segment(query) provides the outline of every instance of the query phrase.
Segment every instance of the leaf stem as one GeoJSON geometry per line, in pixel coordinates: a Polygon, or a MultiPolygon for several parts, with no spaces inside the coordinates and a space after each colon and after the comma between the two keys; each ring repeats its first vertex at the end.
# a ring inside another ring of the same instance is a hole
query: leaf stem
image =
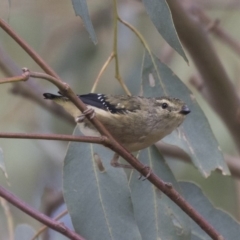
{"type": "Polygon", "coordinates": [[[60,134],[39,134],[33,133],[35,134],[19,133],[6,133],[0,132],[0,138],[8,138],[23,139],[27,139],[46,140],[53,140],[66,141],[79,142],[92,143],[99,144],[107,146],[109,146],[109,142],[107,137],[101,136],[99,137],[83,136],[64,135],[60,134]]]}
{"type": "MultiPolygon", "coordinates": [[[[34,240],[40,236],[40,234],[41,234],[49,227],[45,225],[46,226],[42,226],[32,238],[31,240],[34,240]]],[[[68,214],[68,210],[67,209],[65,210],[58,215],[52,220],[55,220],[56,221],[60,219],[67,214],[68,214]]]]}
{"type": "Polygon", "coordinates": [[[112,52],[105,63],[104,64],[99,73],[97,77],[91,90],[91,92],[95,92],[96,88],[101,76],[106,69],[108,65],[109,65],[111,61],[114,57],[115,56],[114,52],[112,52]]]}
{"type": "Polygon", "coordinates": [[[126,93],[127,95],[131,95],[131,94],[124,82],[120,74],[119,69],[118,49],[118,29],[118,17],[119,19],[117,8],[117,0],[113,0],[113,23],[114,29],[113,46],[113,51],[115,59],[115,77],[119,82],[122,87],[126,93]]]}
{"type": "Polygon", "coordinates": [[[28,205],[12,193],[6,189],[4,189],[1,185],[0,187],[0,196],[5,199],[13,205],[35,219],[51,228],[73,240],[85,240],[81,236],[76,233],[68,228],[63,224],[55,221],[43,214],[34,209],[28,205]]]}
{"type": "Polygon", "coordinates": [[[151,60],[153,64],[157,75],[160,82],[160,84],[163,90],[165,95],[167,95],[167,92],[165,87],[161,79],[160,72],[159,74],[158,69],[153,55],[150,49],[150,48],[144,38],[137,29],[132,26],[132,25],[127,22],[123,20],[118,16],[118,20],[124,25],[130,29],[139,39],[142,44],[147,51],[150,56],[151,60]]]}

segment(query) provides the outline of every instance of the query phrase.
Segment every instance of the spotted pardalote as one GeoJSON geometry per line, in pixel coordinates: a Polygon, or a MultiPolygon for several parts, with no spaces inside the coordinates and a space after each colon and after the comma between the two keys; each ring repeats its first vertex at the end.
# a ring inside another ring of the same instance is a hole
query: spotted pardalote
{"type": "MultiPolygon", "coordinates": [[[[153,144],[172,132],[175,129],[184,121],[186,115],[190,113],[190,110],[184,102],[177,98],[165,97],[149,98],[137,96],[113,95],[91,93],[77,96],[87,105],[88,109],[93,109],[96,116],[113,136],[117,140],[126,148],[131,152],[143,149],[153,144]]],[[[53,101],[60,105],[69,113],[74,117],[75,121],[79,124],[81,132],[85,135],[90,136],[98,136],[100,135],[96,129],[84,115],[67,97],[60,95],[56,95],[49,93],[43,93],[44,97],[53,101]]]]}

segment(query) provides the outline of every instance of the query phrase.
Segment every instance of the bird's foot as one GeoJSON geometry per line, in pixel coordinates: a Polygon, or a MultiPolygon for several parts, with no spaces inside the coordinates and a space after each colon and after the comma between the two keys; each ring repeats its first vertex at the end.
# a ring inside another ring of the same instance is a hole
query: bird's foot
{"type": "Polygon", "coordinates": [[[87,114],[88,116],[89,114],[91,120],[96,114],[94,110],[95,109],[89,108],[84,111],[83,112],[80,116],[76,117],[75,120],[78,124],[79,123],[83,122],[87,114]]]}
{"type": "Polygon", "coordinates": [[[122,164],[118,162],[119,159],[119,155],[116,153],[115,153],[112,160],[111,161],[111,166],[121,168],[125,168],[132,169],[134,168],[130,165],[126,164],[122,164]]]}
{"type": "Polygon", "coordinates": [[[143,178],[142,177],[142,173],[141,175],[140,175],[138,179],[140,180],[141,178],[142,178],[142,182],[143,181],[147,179],[148,177],[149,179],[150,174],[151,176],[152,170],[149,166],[145,166],[141,169],[145,169],[145,168],[149,170],[146,176],[143,178]]]}

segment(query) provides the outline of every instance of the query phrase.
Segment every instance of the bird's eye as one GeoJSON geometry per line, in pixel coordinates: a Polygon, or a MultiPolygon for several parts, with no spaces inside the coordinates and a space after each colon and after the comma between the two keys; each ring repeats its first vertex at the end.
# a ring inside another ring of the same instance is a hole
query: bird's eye
{"type": "Polygon", "coordinates": [[[167,103],[163,103],[162,106],[163,109],[165,109],[169,106],[168,105],[167,103]]]}

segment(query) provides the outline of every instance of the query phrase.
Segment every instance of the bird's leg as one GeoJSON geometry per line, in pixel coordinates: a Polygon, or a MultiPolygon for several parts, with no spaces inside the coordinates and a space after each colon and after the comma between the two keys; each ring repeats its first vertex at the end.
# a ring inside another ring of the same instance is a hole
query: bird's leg
{"type": "Polygon", "coordinates": [[[91,119],[95,116],[95,112],[94,109],[90,108],[86,109],[85,111],[83,111],[81,115],[75,118],[75,121],[79,123],[83,122],[86,116],[86,115],[90,115],[90,119],[91,119]]]}
{"type": "MultiPolygon", "coordinates": [[[[126,164],[122,164],[118,162],[119,158],[119,155],[116,153],[115,153],[112,160],[111,161],[111,165],[114,167],[126,168],[131,169],[135,169],[130,165],[126,164]]],[[[142,178],[142,181],[146,180],[151,174],[152,173],[152,169],[148,166],[144,166],[143,169],[145,168],[149,170],[149,171],[145,177],[143,179],[141,173],[140,176],[137,178],[140,179],[142,178]]]]}
{"type": "Polygon", "coordinates": [[[112,160],[111,159],[111,164],[113,167],[117,167],[124,168],[132,169],[134,168],[130,165],[126,164],[122,164],[118,162],[119,158],[119,155],[116,153],[115,153],[112,160]]]}
{"type": "Polygon", "coordinates": [[[149,170],[149,171],[145,177],[143,179],[142,176],[142,174],[139,174],[141,175],[137,178],[140,180],[142,177],[142,182],[143,181],[147,179],[148,177],[149,179],[150,174],[151,176],[152,170],[149,166],[144,166],[143,169],[145,168],[149,170]]]}

